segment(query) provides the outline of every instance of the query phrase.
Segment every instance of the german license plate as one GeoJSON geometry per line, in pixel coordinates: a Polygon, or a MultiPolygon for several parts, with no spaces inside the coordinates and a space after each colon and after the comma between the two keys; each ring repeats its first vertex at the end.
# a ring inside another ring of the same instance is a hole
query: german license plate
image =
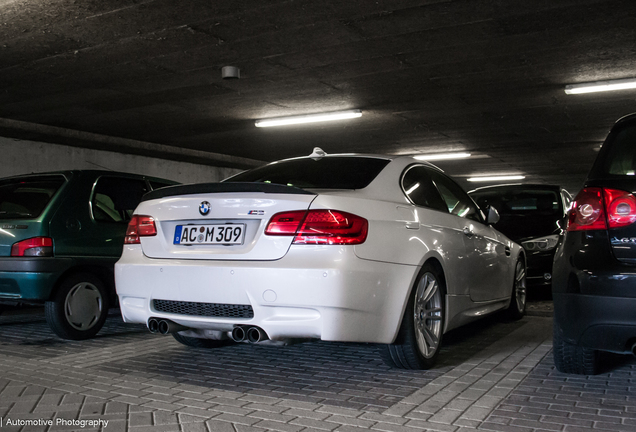
{"type": "Polygon", "coordinates": [[[216,244],[229,245],[243,244],[244,238],[245,224],[208,224],[206,225],[176,225],[175,232],[173,239],[173,244],[188,245],[193,245],[197,244],[206,245],[214,245],[216,244]]]}

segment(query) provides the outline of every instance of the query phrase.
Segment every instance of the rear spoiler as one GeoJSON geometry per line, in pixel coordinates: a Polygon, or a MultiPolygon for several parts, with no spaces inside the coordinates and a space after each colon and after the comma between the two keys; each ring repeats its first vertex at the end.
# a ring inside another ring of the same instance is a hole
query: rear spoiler
{"type": "Polygon", "coordinates": [[[169,186],[160,188],[147,193],[142,198],[140,202],[180,195],[206,194],[215,193],[231,193],[252,192],[270,194],[297,194],[314,195],[316,194],[296,187],[277,184],[257,182],[228,182],[224,183],[204,183],[180,185],[169,186]]]}

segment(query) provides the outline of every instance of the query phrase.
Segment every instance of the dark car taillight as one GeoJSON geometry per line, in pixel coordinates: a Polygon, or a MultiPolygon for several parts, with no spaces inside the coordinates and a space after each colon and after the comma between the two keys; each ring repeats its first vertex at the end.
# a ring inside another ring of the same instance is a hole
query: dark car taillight
{"type": "Polygon", "coordinates": [[[11,256],[19,257],[21,256],[44,257],[49,257],[53,256],[53,243],[51,238],[47,237],[36,237],[20,241],[13,244],[11,250],[11,256]]]}
{"type": "Polygon", "coordinates": [[[362,217],[345,212],[325,209],[321,210],[295,211],[278,213],[271,218],[265,230],[265,235],[272,235],[295,236],[293,244],[317,244],[350,245],[361,244],[366,240],[368,229],[368,221],[362,217]]]}
{"type": "Polygon", "coordinates": [[[604,188],[606,209],[609,228],[618,228],[630,225],[636,221],[636,198],[633,194],[624,191],[604,188]]]}
{"type": "Polygon", "coordinates": [[[128,225],[124,242],[126,244],[140,244],[140,237],[155,236],[157,233],[154,217],[142,215],[133,215],[128,225]]]}
{"type": "Polygon", "coordinates": [[[601,188],[592,187],[584,189],[577,195],[573,206],[569,213],[567,230],[572,231],[610,229],[623,227],[636,222],[636,197],[632,194],[625,191],[607,188],[601,188]]]}

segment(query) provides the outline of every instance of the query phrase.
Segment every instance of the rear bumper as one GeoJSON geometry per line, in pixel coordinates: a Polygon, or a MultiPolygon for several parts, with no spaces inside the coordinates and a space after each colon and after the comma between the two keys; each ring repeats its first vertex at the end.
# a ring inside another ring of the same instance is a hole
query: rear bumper
{"type": "Polygon", "coordinates": [[[568,232],[562,245],[558,248],[554,266],[553,291],[555,329],[561,332],[561,337],[569,343],[597,350],[621,353],[631,353],[631,346],[636,340],[636,266],[621,263],[615,259],[611,251],[606,231],[588,231],[586,232],[568,232]]]}
{"type": "Polygon", "coordinates": [[[563,339],[572,344],[598,350],[620,353],[631,353],[631,347],[636,341],[636,298],[624,298],[562,293],[554,295],[554,319],[563,339]]]}
{"type": "Polygon", "coordinates": [[[356,257],[351,247],[305,245],[292,247],[284,258],[274,261],[225,261],[150,259],[143,255],[138,245],[124,246],[124,253],[115,268],[116,286],[123,318],[127,322],[146,323],[149,317],[165,318],[194,329],[230,332],[235,325],[251,325],[261,327],[273,341],[294,338],[312,338],[333,341],[392,343],[397,333],[408,294],[419,267],[364,260],[356,257]],[[156,311],[153,305],[153,299],[231,305],[250,305],[254,313],[253,318],[236,318],[186,315],[156,311]]]}
{"type": "Polygon", "coordinates": [[[35,257],[31,258],[15,257],[0,257],[0,300],[36,301],[35,302],[48,300],[55,283],[61,274],[73,266],[74,261],[70,258],[52,258],[35,257]]]}

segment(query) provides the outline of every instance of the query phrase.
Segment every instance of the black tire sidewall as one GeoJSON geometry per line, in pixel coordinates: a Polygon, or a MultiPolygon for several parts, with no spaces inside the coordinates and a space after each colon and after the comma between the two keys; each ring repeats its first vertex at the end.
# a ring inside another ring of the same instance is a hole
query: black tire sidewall
{"type": "Polygon", "coordinates": [[[398,357],[401,363],[400,365],[394,360],[396,366],[409,369],[430,369],[434,364],[439,354],[441,348],[443,336],[443,330],[445,318],[445,297],[446,287],[445,280],[442,273],[431,264],[425,264],[422,268],[417,277],[415,283],[410,292],[408,302],[396,341],[390,349],[398,353],[398,357]],[[420,281],[426,273],[431,273],[436,279],[442,300],[441,303],[441,322],[442,330],[440,334],[438,348],[431,358],[426,358],[420,353],[415,332],[414,317],[415,297],[417,292],[417,288],[420,281]]]}
{"type": "Polygon", "coordinates": [[[596,350],[575,345],[568,342],[563,337],[562,332],[555,319],[553,326],[553,360],[558,371],[564,373],[584,375],[597,375],[600,371],[600,352],[596,350]]]}
{"type": "Polygon", "coordinates": [[[69,276],[62,281],[55,293],[51,301],[45,302],[45,315],[47,323],[53,332],[63,339],[78,340],[82,340],[94,337],[102,327],[107,318],[110,300],[104,284],[99,277],[91,273],[78,273],[69,276]],[[64,311],[65,301],[70,290],[78,284],[83,282],[90,283],[98,289],[102,298],[102,310],[100,316],[93,326],[86,330],[79,330],[70,325],[67,319],[64,311]]]}

